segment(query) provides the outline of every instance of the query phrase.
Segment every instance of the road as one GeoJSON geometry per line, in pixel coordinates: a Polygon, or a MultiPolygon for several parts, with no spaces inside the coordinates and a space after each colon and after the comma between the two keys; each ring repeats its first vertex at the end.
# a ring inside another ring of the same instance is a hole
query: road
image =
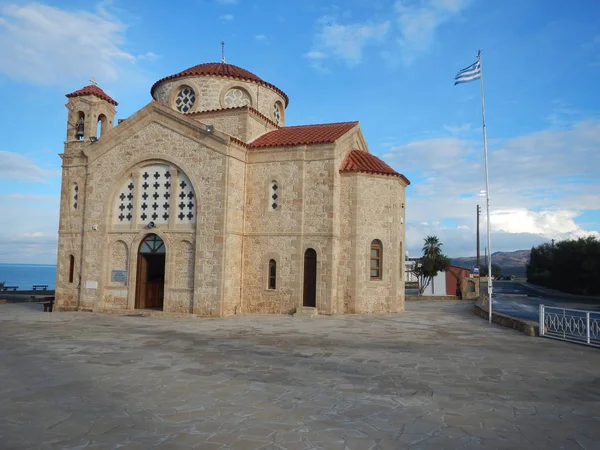
{"type": "MultiPolygon", "coordinates": [[[[524,283],[513,281],[497,281],[492,285],[494,286],[493,297],[493,307],[494,311],[515,317],[535,321],[539,321],[539,305],[554,306],[566,308],[590,310],[591,311],[600,311],[600,300],[596,299],[584,299],[566,294],[562,294],[555,291],[545,293],[530,287],[524,283]]],[[[481,292],[486,292],[487,288],[486,284],[482,283],[481,288],[481,292]]]]}

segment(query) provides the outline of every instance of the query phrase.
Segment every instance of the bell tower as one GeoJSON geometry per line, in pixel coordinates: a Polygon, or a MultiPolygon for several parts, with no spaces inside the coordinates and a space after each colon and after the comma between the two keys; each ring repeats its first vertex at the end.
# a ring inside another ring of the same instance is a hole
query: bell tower
{"type": "Polygon", "coordinates": [[[66,95],[68,99],[66,106],[68,110],[67,129],[66,142],[95,140],[100,139],[101,135],[105,133],[114,126],[114,119],[118,103],[110,97],[101,89],[97,85],[94,79],[92,79],[92,84],[81,89],[66,95]]]}

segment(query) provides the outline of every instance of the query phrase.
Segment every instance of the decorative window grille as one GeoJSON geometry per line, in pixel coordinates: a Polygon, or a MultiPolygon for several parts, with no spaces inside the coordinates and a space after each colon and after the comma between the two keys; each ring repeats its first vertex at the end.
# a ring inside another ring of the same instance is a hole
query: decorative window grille
{"type": "Polygon", "coordinates": [[[190,111],[196,100],[195,92],[191,87],[185,86],[180,89],[180,90],[176,97],[175,102],[175,108],[179,111],[185,113],[190,111]]]}
{"type": "Polygon", "coordinates": [[[229,108],[234,107],[238,107],[252,104],[249,94],[245,91],[239,88],[233,88],[228,91],[225,96],[224,103],[225,101],[225,106],[229,108]]]}
{"type": "Polygon", "coordinates": [[[377,240],[373,240],[371,243],[370,258],[370,280],[381,280],[382,266],[382,246],[381,241],[377,240]]]}
{"type": "Polygon", "coordinates": [[[271,290],[275,290],[276,288],[276,277],[277,265],[276,260],[272,259],[269,261],[268,276],[268,289],[271,290]]]}
{"type": "Polygon", "coordinates": [[[139,253],[165,253],[165,248],[163,240],[159,236],[155,234],[149,234],[143,241],[140,246],[139,253]]]}
{"type": "Polygon", "coordinates": [[[120,191],[118,197],[116,204],[116,209],[115,215],[117,224],[128,224],[132,222],[134,211],[134,183],[132,178],[129,178],[120,191]]]}
{"type": "Polygon", "coordinates": [[[178,200],[177,211],[177,223],[185,223],[190,224],[196,222],[196,202],[191,183],[186,175],[182,173],[179,173],[178,182],[179,192],[177,202],[178,200]]]}
{"type": "Polygon", "coordinates": [[[276,102],[273,107],[273,120],[275,123],[275,124],[279,125],[281,118],[281,107],[279,103],[280,102],[276,102]]]}
{"type": "Polygon", "coordinates": [[[274,211],[278,209],[279,207],[279,187],[277,182],[276,181],[272,181],[270,185],[270,209],[274,211]]]}
{"type": "Polygon", "coordinates": [[[134,216],[137,216],[138,223],[146,225],[151,221],[156,225],[169,224],[172,219],[175,224],[196,224],[196,201],[190,180],[184,173],[177,173],[166,164],[154,164],[142,167],[137,190],[137,198],[134,198],[134,186],[136,182],[130,177],[123,185],[115,202],[115,208],[113,223],[119,225],[128,225],[134,222],[134,216]],[[174,217],[171,217],[173,208],[174,217]]]}
{"type": "Polygon", "coordinates": [[[147,223],[151,221],[157,224],[167,224],[169,221],[171,199],[172,177],[168,166],[164,165],[151,165],[143,168],[140,181],[141,185],[138,194],[139,209],[138,210],[139,218],[142,223],[147,223]]]}
{"type": "Polygon", "coordinates": [[[76,210],[78,208],[79,192],[79,188],[77,183],[74,183],[73,188],[73,208],[76,210]]]}

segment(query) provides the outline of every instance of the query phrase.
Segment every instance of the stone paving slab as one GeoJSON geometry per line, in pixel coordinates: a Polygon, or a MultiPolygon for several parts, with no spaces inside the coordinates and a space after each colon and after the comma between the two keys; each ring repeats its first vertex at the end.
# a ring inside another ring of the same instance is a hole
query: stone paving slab
{"type": "Polygon", "coordinates": [[[472,314],[471,302],[409,302],[403,314],[299,317],[285,316],[238,316],[221,319],[184,319],[116,316],[91,313],[42,313],[40,305],[0,304],[0,449],[150,449],[468,449],[598,449],[600,440],[600,350],[547,339],[527,337],[516,331],[489,324],[472,314]]]}

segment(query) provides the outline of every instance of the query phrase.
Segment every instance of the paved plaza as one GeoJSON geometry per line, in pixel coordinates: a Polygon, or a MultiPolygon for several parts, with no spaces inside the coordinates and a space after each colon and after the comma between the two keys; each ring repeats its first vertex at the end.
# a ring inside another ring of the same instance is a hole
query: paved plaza
{"type": "Polygon", "coordinates": [[[237,316],[219,319],[118,316],[90,313],[43,313],[41,304],[0,304],[0,445],[1,449],[35,449],[291,449],[598,449],[600,440],[600,350],[554,340],[528,337],[514,330],[499,327],[473,315],[470,302],[407,302],[405,313],[392,315],[353,315],[307,318],[284,316],[237,316]]]}

